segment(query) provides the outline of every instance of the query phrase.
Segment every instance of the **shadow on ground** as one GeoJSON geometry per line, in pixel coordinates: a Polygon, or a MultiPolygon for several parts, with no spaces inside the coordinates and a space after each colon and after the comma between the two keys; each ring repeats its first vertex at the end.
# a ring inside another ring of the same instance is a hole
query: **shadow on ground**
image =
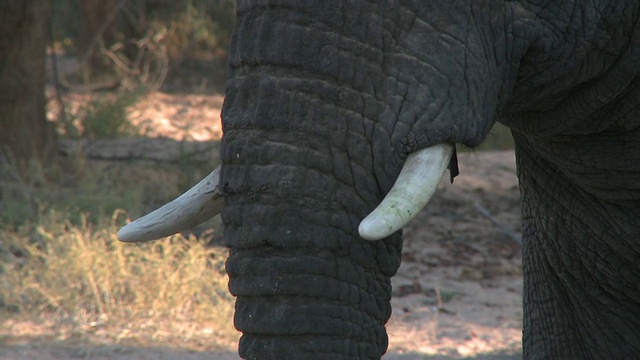
{"type": "Polygon", "coordinates": [[[415,353],[396,354],[392,353],[385,355],[381,360],[522,360],[522,353],[498,352],[494,353],[486,354],[480,354],[469,357],[464,357],[452,355],[430,355],[415,353]]]}
{"type": "MultiPolygon", "coordinates": [[[[32,359],[45,360],[83,359],[100,360],[122,360],[126,359],[137,360],[175,360],[179,359],[192,360],[202,360],[206,359],[221,360],[233,360],[240,359],[236,352],[221,352],[197,351],[171,348],[153,347],[148,348],[112,345],[96,345],[82,346],[60,342],[55,343],[44,343],[4,346],[0,349],[0,360],[32,359]]],[[[391,354],[384,355],[383,360],[515,360],[523,359],[521,354],[496,353],[490,354],[483,354],[471,357],[448,356],[444,355],[406,354],[391,354]]]]}
{"type": "Polygon", "coordinates": [[[235,360],[240,358],[236,352],[221,352],[197,351],[181,349],[154,347],[143,348],[143,347],[120,346],[116,345],[76,345],[63,342],[55,343],[32,343],[21,345],[2,346],[0,349],[0,360],[21,360],[25,359],[52,360],[80,359],[103,360],[123,360],[127,359],[136,360],[176,360],[180,359],[191,360],[202,360],[206,359],[225,360],[235,360]]]}

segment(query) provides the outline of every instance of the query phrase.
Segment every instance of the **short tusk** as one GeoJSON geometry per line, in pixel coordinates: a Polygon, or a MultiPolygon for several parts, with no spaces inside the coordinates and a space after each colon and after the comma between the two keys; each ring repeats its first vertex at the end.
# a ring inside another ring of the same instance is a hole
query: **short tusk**
{"type": "Polygon", "coordinates": [[[220,168],[219,166],[201,181],[182,195],[158,209],[124,226],[117,234],[119,240],[125,242],[139,242],[157,239],[174,234],[181,231],[195,226],[207,220],[220,213],[224,205],[224,200],[219,190],[219,178],[220,168]]]}
{"type": "Polygon", "coordinates": [[[361,237],[368,240],[380,240],[399,230],[421,211],[433,195],[451,158],[454,147],[450,144],[439,144],[416,152],[409,155],[394,185],[378,207],[365,218],[359,225],[359,232],[361,237]]]}

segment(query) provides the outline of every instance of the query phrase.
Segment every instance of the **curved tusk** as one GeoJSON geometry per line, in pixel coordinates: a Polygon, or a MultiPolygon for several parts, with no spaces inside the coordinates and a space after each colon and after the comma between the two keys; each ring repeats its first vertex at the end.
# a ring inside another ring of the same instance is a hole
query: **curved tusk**
{"type": "Polygon", "coordinates": [[[378,207],[367,216],[359,225],[359,232],[361,237],[368,240],[380,240],[399,230],[422,210],[434,193],[450,160],[453,150],[453,145],[447,144],[439,144],[419,151],[409,155],[394,185],[378,207]]]}
{"type": "Polygon", "coordinates": [[[157,239],[174,234],[197,225],[220,213],[224,205],[224,200],[219,190],[219,177],[220,167],[218,167],[192,188],[169,203],[150,213],[124,226],[117,234],[119,240],[125,242],[139,242],[157,239]]]}

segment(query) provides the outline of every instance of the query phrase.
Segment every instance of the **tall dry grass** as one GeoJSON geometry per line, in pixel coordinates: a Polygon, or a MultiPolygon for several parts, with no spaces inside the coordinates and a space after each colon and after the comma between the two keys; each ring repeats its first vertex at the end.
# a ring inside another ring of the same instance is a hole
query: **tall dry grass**
{"type": "MultiPolygon", "coordinates": [[[[148,198],[150,188],[164,187],[172,189],[180,186],[166,182],[180,177],[158,175],[157,169],[151,169],[143,179],[151,183],[137,189],[138,194],[131,194],[133,186],[126,190],[110,183],[122,182],[122,169],[95,169],[85,163],[75,182],[39,180],[18,185],[4,178],[5,189],[24,187],[22,191],[5,191],[5,197],[0,203],[0,328],[9,321],[48,319],[63,325],[74,327],[76,335],[101,329],[113,334],[112,340],[119,340],[123,337],[159,340],[180,338],[199,331],[204,348],[227,346],[238,336],[232,326],[233,298],[228,294],[226,274],[223,267],[228,253],[224,248],[207,246],[207,235],[200,239],[178,235],[154,242],[139,244],[123,244],[116,239],[116,232],[126,221],[127,215],[121,208],[108,212],[115,199],[122,198],[123,208],[126,204],[125,197],[133,201],[148,198]],[[25,201],[27,196],[37,214],[16,218],[12,208],[25,201]],[[96,207],[92,211],[70,205],[83,202],[87,199],[96,207]],[[99,208],[98,204],[105,204],[106,208],[99,208]],[[156,336],[164,330],[165,336],[156,336]]],[[[141,178],[127,180],[141,183],[141,178]]],[[[146,207],[139,204],[132,207],[139,209],[146,207]]],[[[137,169],[137,177],[145,173],[137,169]]],[[[168,174],[177,169],[167,169],[168,174]]]]}

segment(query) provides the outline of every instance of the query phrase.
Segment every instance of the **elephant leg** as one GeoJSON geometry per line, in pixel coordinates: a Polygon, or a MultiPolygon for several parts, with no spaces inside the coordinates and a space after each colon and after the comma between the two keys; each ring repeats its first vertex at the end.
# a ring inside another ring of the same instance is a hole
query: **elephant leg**
{"type": "Polygon", "coordinates": [[[566,178],[554,164],[534,155],[535,150],[525,137],[514,133],[517,145],[518,175],[522,194],[524,243],[523,248],[524,292],[523,344],[525,359],[569,358],[574,359],[631,359],[640,354],[640,248],[637,220],[640,216],[638,207],[612,204],[599,200],[566,178]]]}

